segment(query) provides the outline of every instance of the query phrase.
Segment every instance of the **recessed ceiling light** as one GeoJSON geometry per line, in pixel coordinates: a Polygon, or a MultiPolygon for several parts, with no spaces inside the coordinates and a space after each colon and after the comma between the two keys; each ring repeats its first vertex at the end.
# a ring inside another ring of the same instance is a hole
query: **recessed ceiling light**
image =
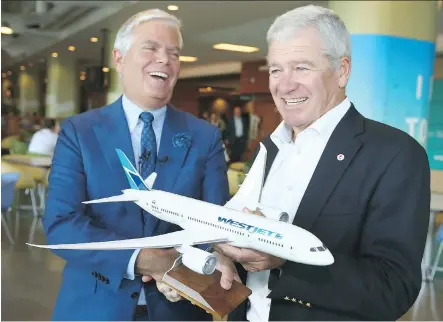
{"type": "Polygon", "coordinates": [[[50,55],[55,58],[58,57],[58,53],[54,52],[50,55]]]}
{"type": "Polygon", "coordinates": [[[180,56],[180,61],[185,62],[194,62],[198,60],[198,58],[197,57],[189,56],[180,56]]]}
{"type": "Polygon", "coordinates": [[[98,38],[96,37],[91,37],[90,40],[90,42],[94,43],[98,42],[98,38]]]}
{"type": "Polygon", "coordinates": [[[13,30],[9,27],[5,26],[1,26],[1,34],[5,34],[9,35],[13,33],[13,30]]]}
{"type": "Polygon", "coordinates": [[[176,5],[168,5],[168,10],[172,11],[176,11],[180,8],[176,5]]]}
{"type": "Polygon", "coordinates": [[[71,46],[68,47],[68,50],[72,52],[74,52],[76,49],[76,47],[71,45],[71,46]]]}
{"type": "Polygon", "coordinates": [[[103,67],[102,70],[105,74],[106,73],[110,71],[109,67],[103,67]]]}
{"type": "Polygon", "coordinates": [[[259,48],[255,47],[239,45],[223,43],[218,43],[220,44],[216,44],[212,47],[215,49],[223,50],[240,52],[249,53],[259,51],[259,48]]]}

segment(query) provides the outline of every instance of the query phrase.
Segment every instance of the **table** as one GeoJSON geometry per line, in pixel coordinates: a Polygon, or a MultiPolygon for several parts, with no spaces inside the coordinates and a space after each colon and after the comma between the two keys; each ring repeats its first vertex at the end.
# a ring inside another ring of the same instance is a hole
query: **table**
{"type": "Polygon", "coordinates": [[[11,154],[13,155],[6,155],[1,158],[12,163],[15,163],[22,164],[35,167],[46,168],[50,168],[52,163],[52,157],[40,156],[21,155],[17,155],[11,154]]]}

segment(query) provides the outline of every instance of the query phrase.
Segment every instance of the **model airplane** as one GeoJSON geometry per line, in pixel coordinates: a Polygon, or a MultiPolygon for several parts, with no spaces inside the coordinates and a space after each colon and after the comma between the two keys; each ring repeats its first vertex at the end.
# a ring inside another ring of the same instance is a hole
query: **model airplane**
{"type": "Polygon", "coordinates": [[[182,262],[190,269],[201,274],[211,274],[215,271],[216,259],[211,253],[191,246],[202,244],[227,243],[234,246],[253,249],[291,261],[313,265],[323,266],[332,264],[334,259],[331,253],[316,236],[309,232],[288,222],[289,217],[287,213],[264,206],[259,203],[261,195],[267,151],[264,145],[260,144],[260,150],[244,182],[237,193],[225,206],[221,206],[163,191],[151,189],[156,177],[156,173],[152,174],[144,181],[122,151],[117,149],[117,153],[132,189],[123,190],[121,195],[84,202],[86,204],[108,202],[133,202],[146,211],[162,220],[181,226],[183,230],[157,236],[123,240],[73,244],[41,245],[27,244],[36,247],[52,249],[101,250],[135,249],[146,248],[164,248],[175,247],[182,255],[182,262]],[[266,217],[246,213],[242,210],[246,207],[250,209],[259,209],[266,217]]]}

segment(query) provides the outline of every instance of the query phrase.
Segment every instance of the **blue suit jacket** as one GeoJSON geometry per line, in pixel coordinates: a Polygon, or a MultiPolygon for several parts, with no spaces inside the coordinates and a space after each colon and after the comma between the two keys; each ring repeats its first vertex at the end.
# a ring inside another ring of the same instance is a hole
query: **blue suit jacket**
{"type": "MultiPolygon", "coordinates": [[[[132,202],[83,205],[83,201],[121,194],[121,190],[130,187],[114,149],[120,148],[135,165],[129,130],[120,99],[110,105],[68,118],[63,123],[55,151],[49,182],[48,198],[43,222],[48,244],[94,242],[143,237],[143,215],[141,209],[132,202]]],[[[156,166],[157,178],[153,188],[175,193],[221,205],[228,200],[227,168],[224,157],[220,132],[217,128],[189,114],[168,106],[158,156],[160,160],[168,155],[168,162],[156,166]],[[172,139],[176,133],[189,133],[193,139],[190,148],[173,146],[172,139]]],[[[133,250],[100,251],[59,250],[54,252],[67,261],[63,274],[63,280],[53,315],[53,320],[132,320],[142,283],[139,276],[134,281],[123,278],[133,250]]],[[[147,296],[147,303],[150,320],[212,320],[211,316],[188,301],[170,302],[158,291],[154,282],[144,284],[147,296]]],[[[177,226],[151,216],[150,222],[153,226],[153,236],[182,229],[177,226]]]]}

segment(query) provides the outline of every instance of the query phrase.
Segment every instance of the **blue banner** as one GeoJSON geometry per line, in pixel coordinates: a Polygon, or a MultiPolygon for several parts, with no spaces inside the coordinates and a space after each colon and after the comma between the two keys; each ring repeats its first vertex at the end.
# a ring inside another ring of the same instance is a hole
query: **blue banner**
{"type": "Polygon", "coordinates": [[[432,99],[430,104],[429,115],[429,126],[427,146],[428,153],[430,164],[431,169],[438,170],[443,170],[443,79],[438,79],[434,81],[432,93],[432,99]]]}
{"type": "MultiPolygon", "coordinates": [[[[356,107],[365,117],[376,120],[400,129],[411,135],[424,147],[428,146],[428,126],[432,83],[435,55],[435,46],[434,42],[382,35],[351,35],[352,53],[351,68],[351,74],[347,89],[347,94],[356,107]]],[[[427,150],[431,160],[435,142],[430,145],[431,151],[427,150]]]]}

